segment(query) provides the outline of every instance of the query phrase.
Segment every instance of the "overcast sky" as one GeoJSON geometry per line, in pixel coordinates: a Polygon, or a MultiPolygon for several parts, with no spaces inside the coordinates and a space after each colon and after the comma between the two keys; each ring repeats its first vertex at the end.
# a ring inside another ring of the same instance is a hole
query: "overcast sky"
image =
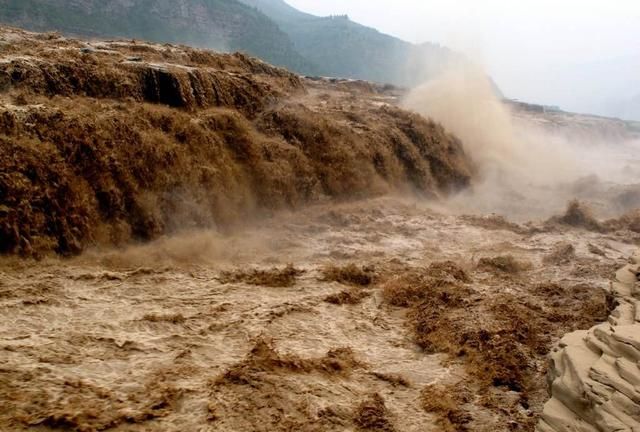
{"type": "Polygon", "coordinates": [[[411,42],[436,42],[464,52],[477,62],[482,64],[507,96],[533,102],[562,105],[566,109],[582,111],[597,111],[598,107],[606,103],[614,103],[640,94],[640,0],[291,0],[286,0],[292,5],[302,10],[319,15],[348,14],[352,20],[368,25],[411,42]]]}

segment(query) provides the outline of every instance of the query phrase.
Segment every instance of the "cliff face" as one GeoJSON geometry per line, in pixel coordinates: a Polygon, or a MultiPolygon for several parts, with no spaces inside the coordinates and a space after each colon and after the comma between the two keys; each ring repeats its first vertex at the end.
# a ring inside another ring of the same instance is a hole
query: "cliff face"
{"type": "Polygon", "coordinates": [[[121,243],[135,239],[150,239],[179,229],[212,226],[228,229],[246,218],[284,207],[294,207],[329,198],[345,199],[410,189],[435,198],[467,185],[473,170],[457,139],[432,122],[389,105],[379,88],[302,81],[295,75],[242,55],[227,55],[174,46],[116,42],[84,42],[2,28],[0,38],[3,60],[0,64],[0,240],[3,252],[35,253],[51,250],[61,253],[77,253],[89,244],[121,243]]]}

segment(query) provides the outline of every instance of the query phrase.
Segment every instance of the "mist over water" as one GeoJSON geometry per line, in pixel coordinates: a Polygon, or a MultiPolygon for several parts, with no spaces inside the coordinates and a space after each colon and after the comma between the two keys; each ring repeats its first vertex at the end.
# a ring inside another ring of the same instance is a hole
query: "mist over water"
{"type": "Polygon", "coordinates": [[[635,203],[616,202],[618,195],[629,191],[625,185],[632,185],[640,181],[639,163],[631,157],[638,148],[638,142],[620,139],[606,124],[585,125],[568,114],[556,114],[564,123],[554,128],[548,127],[547,114],[519,112],[515,111],[499,99],[488,76],[478,68],[458,65],[449,69],[438,78],[412,90],[403,101],[404,107],[440,122],[448,130],[462,140],[465,150],[478,166],[478,177],[470,190],[460,193],[447,202],[453,210],[467,212],[494,212],[519,220],[546,218],[563,210],[569,200],[580,199],[589,202],[601,216],[609,216],[632,209],[635,203]]]}

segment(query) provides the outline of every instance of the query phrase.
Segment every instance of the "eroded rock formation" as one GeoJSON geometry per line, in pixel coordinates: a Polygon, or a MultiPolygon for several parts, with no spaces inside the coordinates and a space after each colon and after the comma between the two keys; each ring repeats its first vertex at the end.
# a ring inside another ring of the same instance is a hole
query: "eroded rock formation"
{"type": "Polygon", "coordinates": [[[542,432],[589,432],[640,431],[640,251],[632,257],[631,262],[618,271],[611,285],[611,291],[617,304],[607,321],[587,331],[576,331],[565,336],[553,354],[550,374],[552,398],[546,403],[537,431],[542,432]]]}

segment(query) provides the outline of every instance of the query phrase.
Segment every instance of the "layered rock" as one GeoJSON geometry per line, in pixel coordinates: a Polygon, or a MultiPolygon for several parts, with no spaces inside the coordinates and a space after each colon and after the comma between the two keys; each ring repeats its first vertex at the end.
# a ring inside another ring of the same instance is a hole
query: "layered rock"
{"type": "Polygon", "coordinates": [[[618,304],[607,321],[587,331],[578,331],[565,336],[551,356],[551,367],[549,376],[552,396],[545,406],[541,419],[536,430],[540,432],[589,432],[640,431],[640,251],[632,257],[631,262],[618,271],[611,285],[611,291],[618,304]]]}

